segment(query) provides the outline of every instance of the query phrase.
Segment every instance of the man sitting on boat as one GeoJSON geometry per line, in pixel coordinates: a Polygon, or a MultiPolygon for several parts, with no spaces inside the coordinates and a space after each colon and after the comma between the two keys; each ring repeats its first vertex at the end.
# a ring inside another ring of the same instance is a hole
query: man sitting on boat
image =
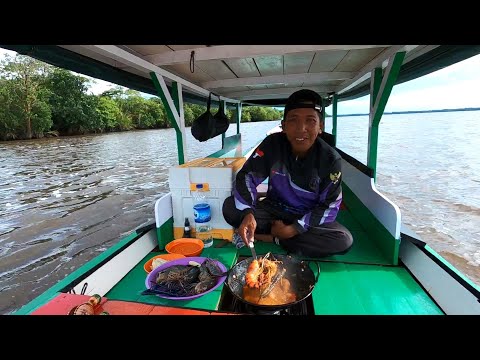
{"type": "Polygon", "coordinates": [[[342,225],[335,221],[342,201],[342,187],[341,156],[319,136],[324,128],[324,120],[322,116],[322,100],[319,94],[311,90],[303,89],[294,93],[287,99],[282,122],[282,132],[272,134],[266,137],[245,163],[243,167],[237,174],[234,186],[234,194],[225,200],[223,207],[223,214],[226,221],[235,228],[245,244],[255,240],[274,242],[280,245],[288,251],[300,255],[312,257],[320,257],[348,252],[354,242],[351,233],[342,225]],[[265,198],[257,200],[257,186],[264,181],[269,176],[268,190],[265,198]]]}

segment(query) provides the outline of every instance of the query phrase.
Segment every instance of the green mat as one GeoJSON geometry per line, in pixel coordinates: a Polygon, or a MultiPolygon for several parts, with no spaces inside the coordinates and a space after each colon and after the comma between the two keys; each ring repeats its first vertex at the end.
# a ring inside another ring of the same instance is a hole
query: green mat
{"type": "Polygon", "coordinates": [[[313,304],[316,315],[330,315],[334,314],[355,315],[429,315],[439,315],[443,313],[427,294],[413,279],[406,269],[399,267],[371,265],[348,264],[325,262],[319,262],[321,268],[319,279],[312,293],[313,304]]]}
{"type": "Polygon", "coordinates": [[[358,230],[350,230],[354,240],[352,247],[346,254],[330,256],[322,259],[322,261],[328,261],[349,263],[368,264],[390,265],[390,263],[381,252],[380,250],[372,240],[368,238],[368,235],[364,231],[358,230]]]}
{"type": "MultiPolygon", "coordinates": [[[[345,255],[336,255],[327,257],[320,259],[323,261],[342,262],[349,263],[370,264],[390,265],[390,263],[381,252],[379,248],[376,246],[375,242],[368,238],[367,232],[363,231],[361,226],[351,215],[347,210],[341,210],[337,219],[340,223],[349,229],[352,234],[354,241],[352,248],[345,255]]],[[[277,254],[286,254],[287,252],[282,248],[274,243],[256,242],[255,247],[257,255],[263,255],[269,252],[277,254]]],[[[239,256],[251,256],[251,250],[245,246],[239,249],[239,256]]]]}

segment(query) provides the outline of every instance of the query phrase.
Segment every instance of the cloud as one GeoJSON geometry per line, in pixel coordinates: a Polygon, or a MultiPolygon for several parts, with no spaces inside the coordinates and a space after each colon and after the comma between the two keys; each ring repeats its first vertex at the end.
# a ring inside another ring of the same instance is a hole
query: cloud
{"type": "MultiPolygon", "coordinates": [[[[90,77],[82,74],[78,74],[74,72],[71,73],[73,73],[84,77],[90,80],[91,80],[89,89],[89,93],[96,95],[98,95],[106,91],[118,85],[112,83],[90,77]]],[[[125,90],[127,88],[121,87],[125,90]]]]}
{"type": "MultiPolygon", "coordinates": [[[[385,112],[400,111],[447,109],[470,107],[480,107],[480,98],[477,93],[480,86],[480,54],[419,78],[395,86],[386,105],[385,112]]],[[[361,98],[338,103],[338,114],[369,113],[369,95],[361,98]]]]}
{"type": "Polygon", "coordinates": [[[434,87],[426,88],[395,94],[393,92],[386,106],[386,111],[402,111],[413,110],[436,109],[443,109],[469,107],[480,107],[480,103],[477,91],[480,84],[480,76],[473,79],[460,81],[455,80],[448,84],[438,85],[434,87]]]}

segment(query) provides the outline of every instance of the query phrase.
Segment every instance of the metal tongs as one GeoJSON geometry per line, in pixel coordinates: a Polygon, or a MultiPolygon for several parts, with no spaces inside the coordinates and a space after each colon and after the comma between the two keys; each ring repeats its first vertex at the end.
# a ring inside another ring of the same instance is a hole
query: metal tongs
{"type": "Polygon", "coordinates": [[[254,246],[254,242],[252,241],[250,241],[248,245],[252,253],[252,255],[255,260],[257,260],[257,256],[254,246]]]}
{"type": "Polygon", "coordinates": [[[271,284],[265,289],[261,292],[260,297],[263,298],[269,295],[278,282],[282,279],[286,271],[285,267],[281,270],[277,271],[277,273],[273,276],[271,284]]]}

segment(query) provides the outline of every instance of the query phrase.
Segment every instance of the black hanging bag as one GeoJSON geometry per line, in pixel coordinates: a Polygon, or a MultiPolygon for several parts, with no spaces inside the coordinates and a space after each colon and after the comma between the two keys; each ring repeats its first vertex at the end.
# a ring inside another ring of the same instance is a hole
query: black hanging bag
{"type": "Polygon", "coordinates": [[[229,126],[230,122],[230,121],[224,112],[224,108],[221,103],[220,101],[219,103],[219,108],[218,112],[214,115],[215,123],[215,132],[213,136],[214,137],[220,134],[222,134],[226,132],[229,126]]]}
{"type": "Polygon", "coordinates": [[[191,129],[192,134],[197,141],[203,142],[208,140],[213,137],[216,131],[215,123],[216,121],[214,117],[210,112],[211,98],[211,94],[210,92],[207,104],[207,111],[194,120],[191,129]]]}

